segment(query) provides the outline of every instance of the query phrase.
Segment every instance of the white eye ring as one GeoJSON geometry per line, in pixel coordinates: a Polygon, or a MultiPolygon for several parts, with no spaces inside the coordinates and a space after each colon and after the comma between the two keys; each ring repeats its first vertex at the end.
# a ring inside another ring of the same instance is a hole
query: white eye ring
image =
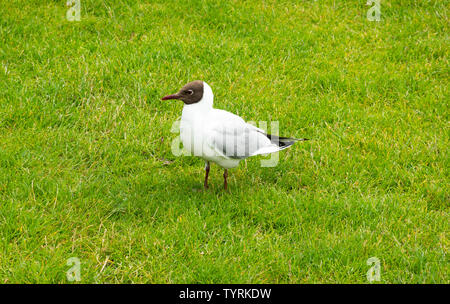
{"type": "Polygon", "coordinates": [[[193,95],[194,93],[194,91],[193,90],[189,90],[187,91],[189,95],[193,95]]]}

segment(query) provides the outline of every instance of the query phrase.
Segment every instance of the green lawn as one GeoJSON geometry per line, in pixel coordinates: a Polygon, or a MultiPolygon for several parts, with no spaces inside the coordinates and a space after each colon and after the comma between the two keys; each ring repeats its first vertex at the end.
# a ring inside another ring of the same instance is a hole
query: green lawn
{"type": "Polygon", "coordinates": [[[381,268],[381,283],[449,283],[449,122],[449,0],[382,0],[380,22],[367,20],[367,1],[189,1],[93,1],[81,0],[81,22],[68,22],[66,1],[9,0],[0,2],[0,283],[66,283],[67,259],[77,256],[81,263],[81,283],[367,283],[368,258],[378,257],[381,268]],[[280,135],[312,138],[279,153],[279,164],[271,169],[259,166],[263,157],[251,158],[229,173],[229,192],[222,190],[222,169],[212,164],[209,191],[201,191],[205,164],[198,158],[173,156],[170,143],[178,136],[170,127],[181,116],[182,102],[161,101],[162,96],[175,92],[185,83],[198,79],[207,81],[215,92],[215,105],[252,121],[280,121],[280,135]]]}

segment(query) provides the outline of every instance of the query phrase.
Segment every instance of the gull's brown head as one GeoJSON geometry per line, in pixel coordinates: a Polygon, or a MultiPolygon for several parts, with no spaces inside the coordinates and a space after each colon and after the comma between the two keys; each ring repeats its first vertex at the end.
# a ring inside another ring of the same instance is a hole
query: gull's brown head
{"type": "Polygon", "coordinates": [[[203,95],[204,89],[203,81],[197,80],[196,81],[190,82],[184,86],[175,94],[169,95],[162,98],[162,100],[177,99],[181,100],[186,104],[193,104],[198,102],[202,99],[203,95]]]}

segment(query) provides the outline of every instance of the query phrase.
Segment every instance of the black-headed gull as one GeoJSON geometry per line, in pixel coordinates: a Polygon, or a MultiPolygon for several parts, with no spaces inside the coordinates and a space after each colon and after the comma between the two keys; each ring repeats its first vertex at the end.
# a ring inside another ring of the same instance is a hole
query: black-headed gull
{"type": "Polygon", "coordinates": [[[204,187],[208,189],[208,177],[210,169],[210,162],[216,163],[224,169],[224,188],[227,189],[227,179],[228,173],[227,169],[236,167],[242,159],[256,155],[273,153],[284,149],[292,145],[297,141],[308,140],[286,137],[282,137],[266,134],[263,130],[245,122],[241,117],[226,111],[213,108],[213,92],[209,85],[205,82],[197,80],[189,83],[182,87],[178,93],[163,97],[162,100],[176,99],[184,101],[180,126],[180,137],[184,147],[188,152],[205,160],[205,173],[204,187]]]}

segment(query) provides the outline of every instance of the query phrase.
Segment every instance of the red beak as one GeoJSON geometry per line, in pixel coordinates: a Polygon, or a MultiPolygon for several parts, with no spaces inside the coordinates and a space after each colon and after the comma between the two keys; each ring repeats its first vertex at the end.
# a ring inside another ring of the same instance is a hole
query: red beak
{"type": "Polygon", "coordinates": [[[180,96],[177,94],[171,94],[173,95],[168,95],[162,98],[162,100],[177,99],[179,99],[180,96]]]}

